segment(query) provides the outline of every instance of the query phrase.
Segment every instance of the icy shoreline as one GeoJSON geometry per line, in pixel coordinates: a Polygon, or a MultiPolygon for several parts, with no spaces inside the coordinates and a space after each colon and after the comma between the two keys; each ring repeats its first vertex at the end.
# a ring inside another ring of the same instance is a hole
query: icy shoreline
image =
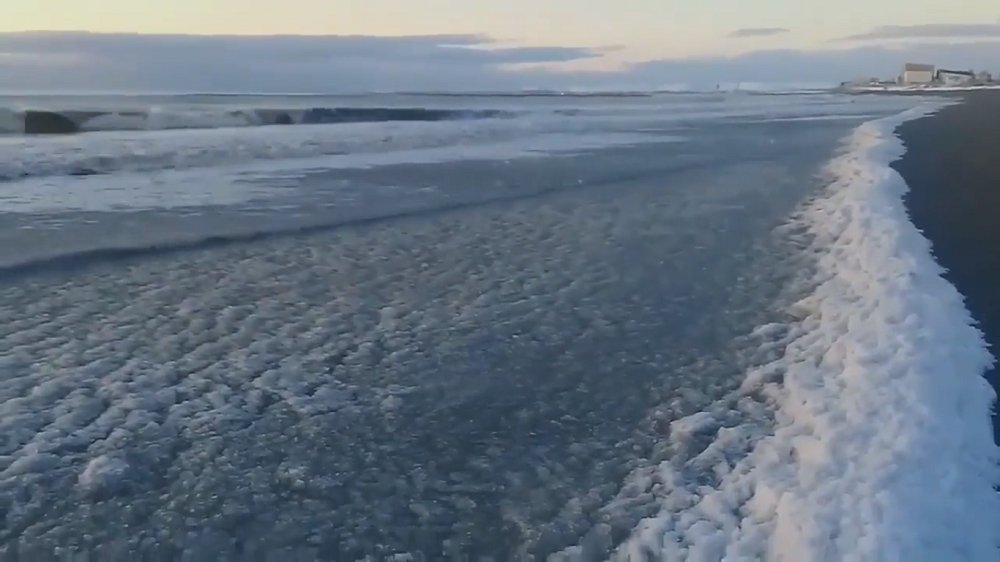
{"type": "MultiPolygon", "coordinates": [[[[1000,456],[991,436],[990,416],[995,394],[982,375],[993,360],[958,291],[942,277],[943,271],[932,258],[929,243],[909,220],[902,200],[908,186],[888,165],[905,152],[894,131],[903,122],[929,114],[935,108],[925,107],[862,125],[845,141],[845,151],[826,168],[833,181],[827,191],[804,208],[796,223],[813,240],[808,250],[816,261],[815,291],[794,308],[801,321],[792,325],[784,357],[748,374],[746,394],[761,389],[776,403],[775,432],[758,440],[752,452],[728,472],[717,487],[674,491],[659,516],[646,520],[617,554],[618,561],[654,556],[665,560],[712,561],[773,560],[777,561],[996,560],[1000,552],[1000,498],[993,489],[1000,480],[1000,456]]],[[[715,439],[723,448],[735,429],[722,428],[715,439]]],[[[671,483],[676,467],[664,465],[662,480],[671,483]]]]}

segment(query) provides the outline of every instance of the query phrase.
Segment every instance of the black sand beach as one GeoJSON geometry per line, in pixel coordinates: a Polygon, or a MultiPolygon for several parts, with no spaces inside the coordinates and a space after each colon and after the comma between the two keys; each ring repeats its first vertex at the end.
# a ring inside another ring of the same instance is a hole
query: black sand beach
{"type": "MultiPolygon", "coordinates": [[[[1000,353],[1000,246],[1000,92],[976,92],[965,95],[963,103],[948,107],[933,116],[905,123],[898,131],[907,148],[906,155],[892,166],[903,175],[911,189],[906,201],[912,220],[932,243],[936,260],[948,270],[947,277],[965,297],[972,315],[979,323],[994,354],[1000,353]]],[[[995,367],[986,376],[1000,392],[1000,377],[995,367]]],[[[1000,418],[994,411],[994,438],[1000,443],[1000,418]]]]}

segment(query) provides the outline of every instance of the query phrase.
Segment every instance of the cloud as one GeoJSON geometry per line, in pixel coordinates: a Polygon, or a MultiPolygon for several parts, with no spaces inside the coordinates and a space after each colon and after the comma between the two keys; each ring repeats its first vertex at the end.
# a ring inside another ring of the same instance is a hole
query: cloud
{"type": "Polygon", "coordinates": [[[598,57],[604,53],[600,49],[553,46],[503,46],[486,36],[470,34],[388,37],[360,36],[219,36],[104,34],[81,32],[32,32],[0,34],[0,83],[11,89],[83,89],[176,91],[355,92],[385,89],[425,89],[462,84],[489,89],[512,84],[508,66],[527,64],[556,64],[598,57]]]}
{"type": "Polygon", "coordinates": [[[1000,23],[994,24],[935,24],[913,25],[892,25],[877,27],[867,32],[844,37],[839,40],[843,41],[859,41],[905,39],[916,39],[995,38],[1000,39],[1000,23]]]}
{"type": "Polygon", "coordinates": [[[735,38],[740,38],[763,37],[779,35],[788,33],[792,30],[786,28],[770,27],[771,28],[764,27],[760,28],[743,28],[735,30],[728,34],[728,37],[735,38]]]}
{"type": "Polygon", "coordinates": [[[787,49],[754,51],[734,56],[709,56],[642,61],[620,70],[603,72],[572,70],[566,63],[601,57],[609,49],[554,46],[507,46],[485,36],[472,34],[396,37],[341,36],[315,37],[282,36],[264,37],[48,33],[0,34],[0,85],[6,90],[37,91],[46,90],[180,92],[293,92],[354,93],[374,91],[479,91],[533,88],[564,89],[646,90],[665,87],[714,88],[716,84],[751,83],[790,84],[833,84],[865,76],[893,77],[905,61],[926,61],[940,66],[998,71],[997,42],[991,38],[950,43],[934,42],[934,37],[908,42],[866,43],[809,51],[787,49]]]}
{"type": "Polygon", "coordinates": [[[991,41],[948,44],[928,42],[900,45],[866,45],[844,49],[829,49],[808,51],[785,49],[755,51],[732,57],[705,57],[653,60],[633,65],[628,72],[628,79],[649,84],[669,84],[682,83],[697,87],[713,86],[717,83],[820,83],[833,84],[861,77],[895,77],[906,61],[924,61],[948,67],[997,70],[997,44],[991,41]]]}

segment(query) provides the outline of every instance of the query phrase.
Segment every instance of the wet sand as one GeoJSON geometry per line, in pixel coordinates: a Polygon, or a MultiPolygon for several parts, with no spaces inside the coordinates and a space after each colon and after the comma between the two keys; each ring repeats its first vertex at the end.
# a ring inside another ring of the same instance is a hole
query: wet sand
{"type": "MultiPolygon", "coordinates": [[[[905,203],[913,221],[932,243],[936,259],[947,271],[946,276],[966,298],[967,306],[983,331],[995,356],[1000,352],[1000,224],[1000,92],[976,92],[965,95],[963,102],[946,108],[935,115],[904,124],[898,132],[908,148],[906,155],[892,166],[903,175],[911,189],[905,203]]],[[[1000,377],[996,368],[985,374],[995,388],[1000,392],[1000,377]]],[[[994,438],[1000,443],[1000,418],[994,411],[994,438]]]]}

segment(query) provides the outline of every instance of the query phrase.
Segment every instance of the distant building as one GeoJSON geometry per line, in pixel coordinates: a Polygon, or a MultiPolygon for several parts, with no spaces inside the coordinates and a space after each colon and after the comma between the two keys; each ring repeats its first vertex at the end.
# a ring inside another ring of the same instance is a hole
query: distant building
{"type": "Polygon", "coordinates": [[[899,80],[902,85],[921,85],[930,84],[934,81],[935,75],[935,66],[926,64],[908,63],[905,64],[899,80]]]}
{"type": "Polygon", "coordinates": [[[976,76],[974,72],[970,71],[961,71],[941,69],[937,71],[937,81],[942,84],[948,86],[960,86],[970,84],[976,80],[976,76]]]}

